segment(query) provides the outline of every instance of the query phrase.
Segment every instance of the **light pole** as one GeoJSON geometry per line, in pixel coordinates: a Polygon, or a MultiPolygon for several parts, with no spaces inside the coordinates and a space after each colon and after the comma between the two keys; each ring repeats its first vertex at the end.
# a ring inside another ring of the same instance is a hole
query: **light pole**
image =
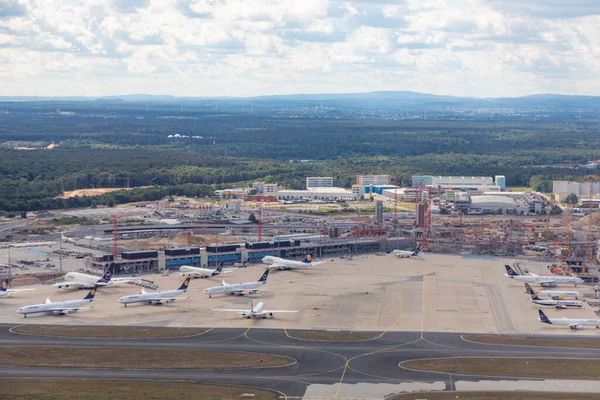
{"type": "Polygon", "coordinates": [[[11,275],[11,254],[10,256],[11,243],[9,243],[8,246],[8,275],[9,283],[10,285],[11,275]]]}

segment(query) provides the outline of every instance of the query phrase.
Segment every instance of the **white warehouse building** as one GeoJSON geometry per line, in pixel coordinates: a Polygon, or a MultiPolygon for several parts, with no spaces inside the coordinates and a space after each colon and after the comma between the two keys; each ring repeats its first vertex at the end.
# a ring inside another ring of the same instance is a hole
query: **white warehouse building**
{"type": "Polygon", "coordinates": [[[333,178],[331,177],[306,177],[306,187],[307,189],[315,187],[333,187],[333,178]]]}
{"type": "MultiPolygon", "coordinates": [[[[590,190],[589,187],[589,182],[560,181],[553,181],[553,193],[560,194],[568,194],[572,193],[576,195],[589,195],[590,190]]],[[[600,194],[600,182],[592,182],[592,194],[600,194]]]]}
{"type": "Polygon", "coordinates": [[[504,196],[492,195],[483,195],[479,196],[471,196],[471,203],[469,209],[469,214],[486,214],[495,213],[501,210],[502,213],[529,213],[529,207],[527,204],[523,204],[512,198],[504,196]]]}
{"type": "Polygon", "coordinates": [[[360,198],[360,194],[353,190],[335,187],[319,187],[315,188],[311,188],[306,190],[281,190],[272,194],[280,200],[309,200],[313,199],[324,200],[356,200],[360,198]]]}

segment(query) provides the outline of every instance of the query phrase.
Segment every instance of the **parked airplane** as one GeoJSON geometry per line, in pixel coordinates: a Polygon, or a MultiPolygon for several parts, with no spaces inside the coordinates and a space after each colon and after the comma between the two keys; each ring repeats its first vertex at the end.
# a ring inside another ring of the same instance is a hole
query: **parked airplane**
{"type": "Polygon", "coordinates": [[[254,318],[260,317],[265,320],[268,316],[273,317],[273,313],[295,313],[299,311],[291,310],[265,310],[263,302],[258,303],[257,306],[253,306],[253,302],[251,300],[250,305],[250,309],[212,309],[213,311],[228,312],[235,312],[249,319],[254,318]]]}
{"type": "MultiPolygon", "coordinates": [[[[542,291],[538,291],[537,294],[539,296],[546,296],[555,300],[562,300],[566,297],[573,297],[576,299],[583,298],[583,293],[575,291],[550,291],[544,290],[542,291]]],[[[528,283],[525,283],[525,292],[531,295],[536,294],[536,293],[531,287],[528,283]]]]}
{"type": "Polygon", "coordinates": [[[279,270],[288,270],[313,267],[325,263],[323,262],[313,262],[312,252],[310,253],[301,261],[297,261],[285,259],[279,257],[271,256],[266,256],[262,258],[262,263],[267,264],[266,268],[268,269],[273,268],[279,270]]]}
{"type": "Polygon", "coordinates": [[[17,312],[21,314],[26,318],[28,314],[48,312],[54,315],[62,315],[75,313],[83,306],[92,302],[96,293],[98,287],[96,284],[82,300],[75,300],[59,302],[51,302],[50,298],[46,299],[45,303],[18,308],[17,312]]]}
{"type": "Polygon", "coordinates": [[[405,258],[418,256],[420,252],[420,248],[418,248],[414,251],[398,250],[393,250],[392,253],[394,255],[397,257],[401,258],[405,258]]]}
{"type": "Polygon", "coordinates": [[[179,288],[175,290],[153,292],[149,293],[143,288],[141,289],[141,293],[137,295],[124,296],[117,301],[127,307],[127,304],[141,302],[147,303],[153,305],[162,305],[164,300],[165,303],[172,303],[176,301],[175,297],[187,292],[189,284],[191,278],[188,276],[179,288]]]}
{"type": "Polygon", "coordinates": [[[61,232],[61,241],[65,243],[75,243],[75,240],[72,238],[65,236],[63,232],[61,232]]]}
{"type": "Polygon", "coordinates": [[[235,269],[231,269],[224,271],[223,268],[223,263],[221,262],[216,269],[202,268],[198,267],[186,266],[182,266],[178,269],[183,275],[196,276],[202,278],[206,278],[219,275],[223,273],[230,273],[235,269]]]}
{"type": "Polygon", "coordinates": [[[544,287],[555,287],[559,284],[571,284],[576,285],[584,283],[583,279],[577,277],[563,276],[541,276],[530,273],[527,275],[521,275],[514,271],[509,265],[505,265],[507,273],[505,276],[514,279],[527,283],[537,283],[544,287]]]}
{"type": "Polygon", "coordinates": [[[556,307],[558,309],[562,309],[570,307],[578,307],[580,308],[584,306],[583,302],[575,300],[565,300],[543,299],[539,298],[537,294],[531,294],[531,301],[539,305],[556,307]]]}
{"type": "Polygon", "coordinates": [[[129,277],[117,278],[113,278],[115,263],[109,263],[102,277],[100,279],[98,276],[75,272],[70,272],[66,274],[64,282],[55,283],[53,286],[59,288],[74,288],[87,289],[97,285],[98,286],[108,286],[125,284],[136,281],[138,279],[129,277]]]}
{"type": "Polygon", "coordinates": [[[585,325],[586,326],[596,326],[597,329],[600,329],[600,319],[582,319],[558,318],[548,318],[542,310],[538,310],[539,314],[538,320],[543,323],[555,325],[567,325],[573,330],[583,329],[585,325]]]}
{"type": "Polygon", "coordinates": [[[11,296],[17,293],[25,291],[31,291],[36,289],[8,289],[8,285],[9,281],[8,279],[5,279],[0,286],[0,297],[11,296]]]}
{"type": "Polygon", "coordinates": [[[266,283],[270,269],[266,269],[258,281],[236,284],[228,284],[223,280],[221,286],[207,288],[202,292],[209,295],[209,299],[213,294],[231,294],[237,296],[242,296],[247,293],[248,294],[254,294],[260,289],[256,289],[266,283]]]}

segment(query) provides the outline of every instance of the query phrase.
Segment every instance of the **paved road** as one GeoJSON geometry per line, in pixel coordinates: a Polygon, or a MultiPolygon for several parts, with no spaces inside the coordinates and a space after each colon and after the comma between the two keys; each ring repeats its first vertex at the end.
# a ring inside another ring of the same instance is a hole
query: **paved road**
{"type": "MultiPolygon", "coordinates": [[[[5,377],[74,378],[185,380],[202,383],[234,384],[275,389],[286,397],[302,397],[309,385],[331,385],[335,389],[341,381],[345,384],[372,383],[400,384],[404,382],[442,382],[447,391],[455,388],[456,380],[446,374],[436,374],[410,371],[399,368],[398,363],[405,360],[434,357],[465,356],[563,357],[597,359],[600,355],[600,350],[486,345],[464,341],[458,333],[389,332],[374,340],[350,343],[309,341],[293,339],[293,331],[266,329],[214,329],[200,336],[172,339],[81,339],[17,335],[9,332],[10,326],[0,324],[0,346],[80,346],[197,349],[258,352],[284,355],[295,358],[298,362],[288,367],[250,369],[246,370],[127,370],[54,368],[0,366],[0,374],[5,377]]],[[[481,379],[476,377],[460,377],[464,381],[477,381],[481,379]]],[[[338,393],[331,393],[332,398],[338,393]]]]}

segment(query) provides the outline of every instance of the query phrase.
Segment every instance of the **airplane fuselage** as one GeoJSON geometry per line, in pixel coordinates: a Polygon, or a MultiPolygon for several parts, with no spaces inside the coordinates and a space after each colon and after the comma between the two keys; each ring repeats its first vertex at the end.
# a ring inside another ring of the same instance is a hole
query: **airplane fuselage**
{"type": "Polygon", "coordinates": [[[244,291],[249,291],[248,294],[255,294],[251,292],[257,288],[265,284],[267,281],[257,281],[255,282],[250,282],[238,284],[229,284],[205,289],[203,293],[208,294],[210,298],[210,296],[214,294],[224,294],[222,293],[242,295],[244,291]]]}
{"type": "Polygon", "coordinates": [[[262,262],[267,265],[277,265],[281,269],[304,268],[313,266],[313,262],[306,262],[290,260],[284,259],[279,257],[271,256],[266,256],[262,258],[262,262]]]}
{"type": "Polygon", "coordinates": [[[554,276],[545,276],[515,275],[504,274],[508,277],[525,283],[535,283],[539,284],[543,287],[554,287],[558,284],[571,284],[576,285],[585,283],[581,278],[574,277],[554,276]]]}
{"type": "Polygon", "coordinates": [[[76,311],[76,309],[92,302],[94,299],[84,299],[82,300],[75,300],[60,302],[39,304],[27,306],[22,307],[17,310],[17,312],[24,315],[38,313],[47,312],[51,312],[63,315],[65,312],[59,310],[67,310],[67,313],[72,313],[76,311]]]}
{"type": "Polygon", "coordinates": [[[143,302],[151,304],[161,304],[163,300],[174,300],[173,298],[182,294],[188,290],[186,289],[178,289],[176,290],[164,291],[160,292],[148,293],[143,293],[135,295],[125,296],[119,299],[118,302],[124,304],[143,302]]]}
{"type": "Polygon", "coordinates": [[[179,271],[185,274],[194,275],[196,275],[204,278],[205,277],[215,276],[220,275],[220,272],[217,272],[216,270],[204,268],[195,267],[187,266],[180,266],[179,271]]]}
{"type": "Polygon", "coordinates": [[[583,302],[579,301],[571,300],[564,300],[542,299],[536,300],[531,298],[531,301],[538,305],[547,306],[552,306],[557,308],[578,307],[580,308],[583,307],[583,302]]]}

